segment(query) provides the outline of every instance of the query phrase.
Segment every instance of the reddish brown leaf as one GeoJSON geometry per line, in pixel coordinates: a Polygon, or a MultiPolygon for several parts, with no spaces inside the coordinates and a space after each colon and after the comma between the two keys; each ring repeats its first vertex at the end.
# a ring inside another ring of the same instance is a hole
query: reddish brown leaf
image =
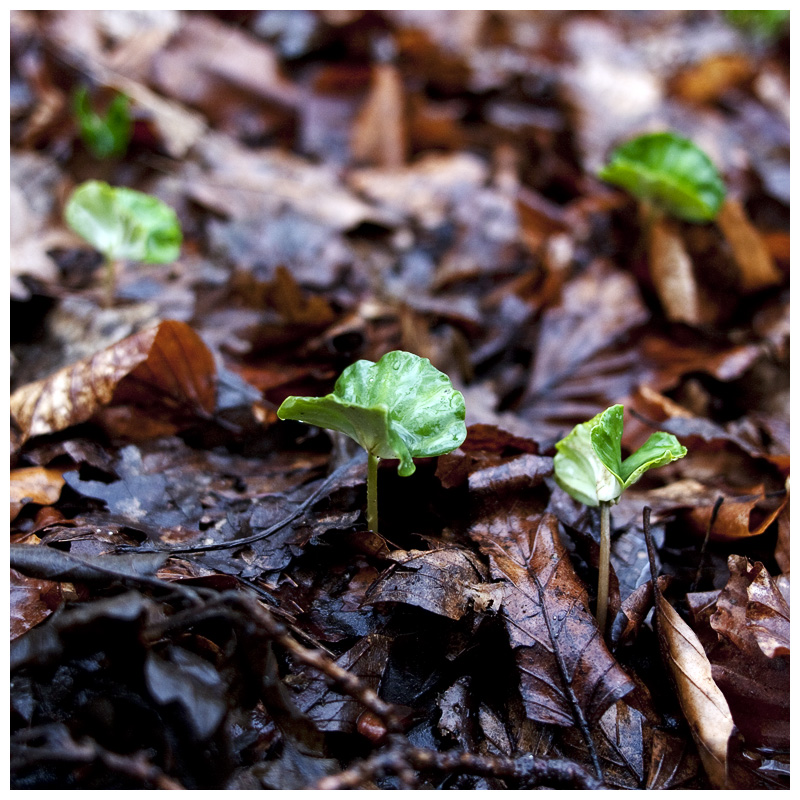
{"type": "Polygon", "coordinates": [[[10,639],[15,639],[47,618],[61,603],[61,587],[59,583],[43,579],[31,578],[11,568],[10,573],[10,639]]]}
{"type": "Polygon", "coordinates": [[[371,89],[366,102],[358,116],[353,129],[351,146],[355,159],[389,169],[401,167],[405,161],[405,154],[407,149],[403,87],[401,77],[396,67],[390,64],[379,64],[374,67],[371,89]]]}
{"type": "Polygon", "coordinates": [[[147,408],[159,403],[172,410],[208,414],[213,411],[215,403],[215,366],[213,356],[197,334],[185,322],[165,321],[129,337],[92,356],[60,370],[48,378],[23,386],[12,395],[10,403],[11,413],[26,439],[34,436],[52,433],[86,421],[107,405],[140,405],[147,408]]]}
{"type": "Polygon", "coordinates": [[[489,558],[492,578],[505,580],[502,614],[520,673],[520,686],[528,717],[534,720],[568,727],[576,724],[575,700],[587,721],[596,722],[610,705],[632,690],[634,684],[609,653],[589,609],[588,594],[575,574],[566,551],[559,539],[557,519],[549,514],[526,514],[523,507],[497,506],[492,516],[484,517],[471,527],[470,535],[489,558]]]}
{"type": "MultiPolygon", "coordinates": [[[[788,501],[787,497],[777,498],[767,497],[764,491],[764,486],[759,486],[750,496],[726,498],[719,509],[711,531],[711,539],[718,541],[733,541],[763,534],[779,515],[788,501]]],[[[690,518],[699,531],[704,531],[708,529],[713,511],[713,505],[700,505],[690,512],[690,518]]],[[[728,493],[717,492],[724,496],[728,493]]]]}
{"type": "Polygon", "coordinates": [[[733,556],[728,560],[732,575],[723,591],[715,598],[709,593],[689,596],[695,629],[705,643],[709,659],[713,666],[713,677],[727,699],[736,724],[749,747],[787,750],[789,746],[789,657],[781,652],[788,650],[788,607],[776,585],[759,564],[752,565],[744,558],[733,556]],[[773,655],[766,655],[762,645],[773,655]]]}

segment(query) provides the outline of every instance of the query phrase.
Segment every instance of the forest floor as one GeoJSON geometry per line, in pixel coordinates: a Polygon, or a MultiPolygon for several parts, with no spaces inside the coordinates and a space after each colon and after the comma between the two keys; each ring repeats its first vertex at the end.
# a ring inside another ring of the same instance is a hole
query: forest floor
{"type": "Polygon", "coordinates": [[[720,12],[346,11],[177,12],[11,11],[11,786],[18,789],[587,788],[789,788],[789,28],[749,26],[720,12]],[[427,357],[465,397],[467,438],[451,453],[420,460],[407,478],[386,458],[379,469],[379,533],[367,529],[364,452],[342,435],[276,416],[286,396],[324,396],[347,366],[396,349],[427,357]],[[613,506],[609,619],[605,632],[595,623],[600,514],[574,500],[554,480],[555,444],[578,425],[618,402],[625,407],[622,455],[635,451],[656,430],[675,435],[687,456],[645,475],[613,506]],[[708,223],[648,219],[634,197],[596,177],[615,146],[650,131],[673,131],[700,146],[719,170],[728,192],[718,219],[708,223]],[[64,223],[64,208],[74,189],[89,179],[148,192],[176,210],[183,238],[179,259],[165,264],[120,263],[110,298],[100,255],[64,223]],[[74,95],[83,86],[97,110],[121,93],[130,99],[132,138],[115,156],[99,158],[77,124],[74,95]]]}

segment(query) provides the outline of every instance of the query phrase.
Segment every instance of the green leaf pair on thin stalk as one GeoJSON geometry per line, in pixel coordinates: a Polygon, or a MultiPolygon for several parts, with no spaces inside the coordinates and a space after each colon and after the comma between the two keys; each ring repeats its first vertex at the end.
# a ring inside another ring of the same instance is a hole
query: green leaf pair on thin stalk
{"type": "Polygon", "coordinates": [[[125,95],[116,94],[102,115],[92,108],[87,86],[81,86],[74,94],[74,109],[82,140],[87,148],[96,158],[103,159],[124,155],[132,137],[133,125],[129,109],[130,101],[125,95]]]}
{"type": "Polygon", "coordinates": [[[124,187],[113,187],[101,181],[88,181],[79,186],[72,194],[65,208],[65,219],[70,228],[103,254],[105,259],[108,304],[113,300],[116,280],[116,264],[121,261],[134,261],[146,263],[170,263],[179,257],[182,238],[180,225],[175,211],[154,196],[124,187]]]}
{"type": "Polygon", "coordinates": [[[622,461],[621,444],[623,429],[623,405],[614,405],[588,421],[577,425],[569,435],[556,444],[557,453],[554,460],[555,479],[559,486],[575,499],[591,507],[601,507],[601,533],[597,609],[597,619],[600,630],[605,631],[607,611],[610,552],[610,507],[617,503],[623,492],[650,469],[668,464],[685,456],[688,452],[671,433],[655,432],[638,450],[622,461]]]}
{"type": "Polygon", "coordinates": [[[404,351],[391,351],[376,362],[361,360],[346,368],[336,382],[333,392],[323,397],[288,397],[276,412],[281,419],[289,419],[344,433],[362,446],[368,455],[367,496],[367,516],[370,529],[378,533],[377,473],[380,459],[399,459],[398,473],[405,477],[415,472],[414,458],[443,455],[460,446],[466,438],[464,395],[454,389],[448,376],[433,367],[429,360],[404,351]]]}

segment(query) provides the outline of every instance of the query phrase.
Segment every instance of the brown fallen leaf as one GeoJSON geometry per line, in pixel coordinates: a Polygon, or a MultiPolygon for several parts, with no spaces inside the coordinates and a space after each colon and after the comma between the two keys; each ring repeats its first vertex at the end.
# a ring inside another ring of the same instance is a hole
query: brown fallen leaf
{"type": "Polygon", "coordinates": [[[48,580],[29,577],[11,568],[10,573],[10,637],[12,641],[40,623],[62,604],[61,583],[48,580]]]}
{"type": "Polygon", "coordinates": [[[378,64],[373,69],[372,81],[368,97],[355,122],[352,134],[351,145],[353,155],[356,160],[389,169],[403,167],[407,149],[407,137],[402,79],[396,67],[391,64],[378,64]]]}
{"type": "MultiPolygon", "coordinates": [[[[715,541],[733,541],[763,534],[778,517],[789,500],[786,496],[779,498],[767,497],[763,486],[759,486],[749,495],[734,497],[727,497],[720,507],[711,529],[710,538],[715,541]]],[[[688,516],[698,531],[708,530],[714,506],[706,504],[694,508],[688,516]]],[[[724,492],[717,493],[724,496],[724,492]]]]}
{"type": "Polygon", "coordinates": [[[716,221],[731,248],[732,253],[740,274],[740,288],[743,293],[751,293],[783,282],[783,275],[777,267],[765,240],[749,219],[743,205],[736,199],[728,197],[721,208],[716,221]]]}
{"type": "Polygon", "coordinates": [[[663,216],[658,216],[648,230],[648,261],[651,277],[666,317],[671,321],[697,325],[705,321],[701,306],[700,294],[691,260],[676,224],[663,216]]]}
{"type": "Polygon", "coordinates": [[[461,619],[473,606],[476,611],[496,610],[502,602],[502,590],[500,586],[488,583],[485,568],[477,558],[468,551],[455,547],[443,547],[427,551],[393,551],[389,557],[396,563],[385,571],[370,588],[365,599],[365,603],[399,602],[417,606],[453,620],[461,619]]]}
{"type": "Polygon", "coordinates": [[[672,90],[681,98],[691,103],[701,104],[713,102],[730,89],[742,84],[753,76],[754,66],[745,55],[730,53],[719,53],[711,56],[679,73],[672,81],[672,90]]]}
{"type": "Polygon", "coordinates": [[[489,559],[491,577],[504,581],[504,596],[501,612],[515,656],[520,676],[520,687],[528,718],[538,721],[568,727],[575,725],[580,714],[591,724],[596,723],[609,706],[633,689],[633,683],[608,651],[589,608],[588,594],[574,572],[565,548],[559,539],[557,519],[550,514],[532,513],[521,502],[515,506],[488,501],[490,512],[472,526],[469,533],[489,559]]]}
{"type": "Polygon", "coordinates": [[[88,420],[96,413],[110,404],[140,406],[148,409],[159,404],[171,413],[211,414],[215,405],[215,381],[216,371],[213,356],[198,335],[185,323],[167,320],[131,336],[94,355],[62,369],[47,378],[22,386],[11,396],[10,407],[12,416],[22,432],[22,439],[56,432],[88,420]]]}
{"type": "Polygon", "coordinates": [[[656,592],[656,616],[658,633],[664,659],[674,681],[681,707],[692,732],[705,769],[714,788],[726,788],[728,772],[727,757],[729,740],[735,729],[733,718],[725,697],[713,678],[711,664],[697,636],[664,598],[661,592],[656,592]]]}
{"type": "Polygon", "coordinates": [[[760,563],[752,564],[741,556],[731,556],[728,561],[731,576],[725,588],[715,596],[711,593],[689,594],[687,598],[692,613],[694,629],[704,642],[712,668],[713,677],[728,701],[734,721],[750,749],[788,750],[790,741],[789,718],[789,608],[777,585],[760,563]]]}
{"type": "Polygon", "coordinates": [[[62,470],[37,466],[12,470],[10,474],[10,498],[11,520],[15,519],[24,505],[30,502],[44,506],[53,504],[58,500],[65,481],[62,475],[62,470]]]}

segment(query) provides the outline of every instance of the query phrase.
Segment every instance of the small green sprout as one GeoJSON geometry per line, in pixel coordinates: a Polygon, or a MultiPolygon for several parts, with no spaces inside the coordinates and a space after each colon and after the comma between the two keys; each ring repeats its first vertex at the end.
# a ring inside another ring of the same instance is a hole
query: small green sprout
{"type": "Polygon", "coordinates": [[[182,237],[180,225],[174,210],[153,196],[124,187],[112,187],[101,181],[89,181],[82,184],[73,192],[65,207],[65,219],[70,228],[103,254],[106,266],[108,302],[113,301],[117,262],[127,260],[148,263],[168,263],[178,259],[182,237]]]}
{"type": "Polygon", "coordinates": [[[82,139],[88,150],[97,158],[102,159],[124,155],[132,136],[133,126],[129,109],[130,101],[125,95],[117,94],[109,104],[105,114],[101,116],[92,108],[87,87],[82,86],[76,90],[74,97],[74,108],[82,139]]]}
{"type": "Polygon", "coordinates": [[[724,12],[727,21],[754,36],[768,41],[778,38],[789,27],[790,11],[786,10],[728,10],[724,12]]]}
{"type": "Polygon", "coordinates": [[[368,454],[367,495],[367,516],[370,529],[378,533],[377,480],[378,463],[381,458],[399,459],[398,474],[409,477],[415,470],[414,458],[443,455],[460,446],[466,438],[464,395],[454,389],[448,376],[433,367],[429,360],[404,351],[391,351],[376,362],[361,359],[345,369],[336,382],[333,392],[323,397],[288,397],[277,411],[279,418],[295,420],[344,433],[362,446],[368,454]]]}
{"type": "Polygon", "coordinates": [[[605,631],[607,611],[610,552],[610,507],[617,503],[624,490],[637,481],[647,470],[668,464],[685,456],[688,452],[671,433],[655,432],[639,449],[623,461],[621,457],[621,442],[623,431],[623,406],[618,404],[607,409],[587,422],[577,425],[569,435],[556,444],[557,453],[554,459],[555,478],[558,485],[575,499],[588,506],[601,508],[601,532],[597,608],[597,619],[600,630],[605,631]]]}
{"type": "Polygon", "coordinates": [[[715,219],[724,201],[726,190],[722,179],[710,158],[691,141],[670,132],[660,132],[640,136],[620,146],[612,153],[608,164],[598,172],[600,178],[623,188],[641,200],[648,202],[677,218],[692,222],[707,222],[715,219]]]}

